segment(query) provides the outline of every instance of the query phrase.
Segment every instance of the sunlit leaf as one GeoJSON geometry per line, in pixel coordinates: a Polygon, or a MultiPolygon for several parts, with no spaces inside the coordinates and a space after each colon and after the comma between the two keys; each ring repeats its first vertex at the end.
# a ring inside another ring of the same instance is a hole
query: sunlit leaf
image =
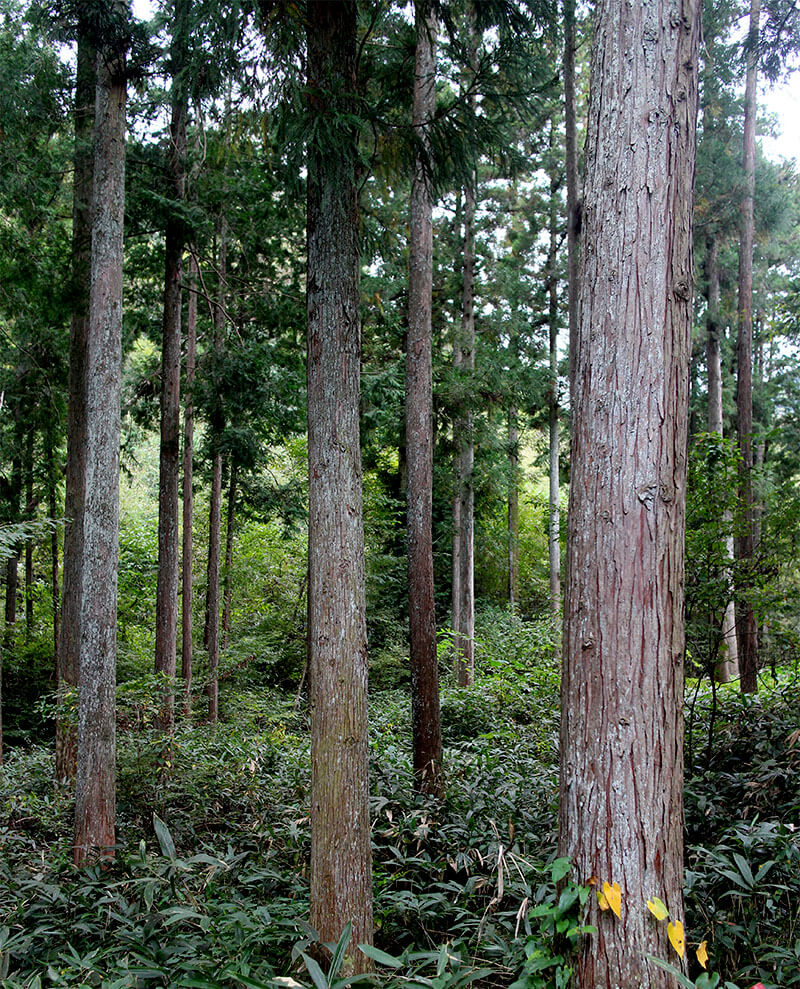
{"type": "Polygon", "coordinates": [[[678,955],[683,958],[685,954],[685,937],[683,923],[679,921],[669,922],[667,928],[668,937],[672,946],[678,955]]]}
{"type": "Polygon", "coordinates": [[[662,921],[669,916],[669,912],[663,901],[659,897],[654,897],[650,900],[647,900],[647,906],[649,910],[658,921],[662,921]]]}
{"type": "Polygon", "coordinates": [[[707,948],[707,941],[703,940],[700,944],[696,951],[697,960],[701,966],[705,969],[707,968],[708,955],[707,948]]]}
{"type": "Polygon", "coordinates": [[[598,902],[601,910],[604,911],[608,910],[610,906],[602,890],[598,888],[596,891],[598,902]]]}
{"type": "Polygon", "coordinates": [[[616,881],[612,884],[604,882],[602,891],[609,907],[616,916],[621,919],[621,905],[622,899],[620,886],[616,881]]]}

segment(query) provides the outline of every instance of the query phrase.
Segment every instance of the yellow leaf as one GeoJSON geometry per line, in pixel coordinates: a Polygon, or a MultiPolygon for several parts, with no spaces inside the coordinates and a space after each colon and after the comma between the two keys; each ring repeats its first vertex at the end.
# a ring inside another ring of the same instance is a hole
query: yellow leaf
{"type": "Polygon", "coordinates": [[[661,899],[657,897],[653,897],[653,899],[647,901],[647,906],[650,911],[659,922],[665,919],[669,916],[668,909],[661,899]]]}
{"type": "Polygon", "coordinates": [[[598,888],[596,891],[598,902],[601,910],[605,911],[609,909],[609,904],[602,890],[598,888]]]}
{"type": "Polygon", "coordinates": [[[609,907],[616,916],[621,919],[621,890],[619,885],[616,881],[612,885],[605,881],[603,884],[603,893],[609,907]]]}
{"type": "Polygon", "coordinates": [[[707,968],[708,955],[707,948],[707,941],[704,940],[699,946],[696,951],[697,960],[704,970],[707,968]]]}
{"type": "Polygon", "coordinates": [[[684,928],[681,921],[668,922],[667,931],[670,942],[679,957],[683,958],[685,954],[685,941],[684,928]]]}

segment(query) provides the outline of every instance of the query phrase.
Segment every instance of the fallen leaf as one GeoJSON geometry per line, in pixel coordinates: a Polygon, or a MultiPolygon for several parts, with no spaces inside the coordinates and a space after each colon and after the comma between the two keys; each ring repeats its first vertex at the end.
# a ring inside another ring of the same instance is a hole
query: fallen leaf
{"type": "Polygon", "coordinates": [[[705,940],[701,942],[696,951],[696,956],[699,963],[703,969],[707,968],[708,955],[707,948],[707,942],[705,940]]]}
{"type": "Polygon", "coordinates": [[[683,958],[685,954],[685,939],[684,928],[682,922],[678,921],[668,923],[667,931],[670,942],[679,957],[683,958]]]}
{"type": "Polygon", "coordinates": [[[669,912],[666,906],[661,899],[657,897],[653,897],[653,899],[647,901],[647,906],[650,911],[658,921],[662,921],[669,916],[669,912]]]}
{"type": "Polygon", "coordinates": [[[607,902],[608,906],[617,917],[621,919],[621,890],[619,884],[615,881],[612,885],[605,881],[603,884],[603,893],[607,902]]]}

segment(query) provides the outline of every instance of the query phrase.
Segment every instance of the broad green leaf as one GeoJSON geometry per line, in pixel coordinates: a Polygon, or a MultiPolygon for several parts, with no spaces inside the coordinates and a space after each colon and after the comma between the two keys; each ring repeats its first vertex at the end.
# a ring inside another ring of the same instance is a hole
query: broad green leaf
{"type": "Polygon", "coordinates": [[[379,964],[392,968],[401,968],[403,963],[401,959],[387,953],[371,945],[363,944],[359,944],[358,946],[362,953],[379,964]]]}
{"type": "Polygon", "coordinates": [[[154,812],[153,817],[154,829],[163,855],[173,861],[176,859],[176,851],[173,839],[166,824],[154,812]]]}

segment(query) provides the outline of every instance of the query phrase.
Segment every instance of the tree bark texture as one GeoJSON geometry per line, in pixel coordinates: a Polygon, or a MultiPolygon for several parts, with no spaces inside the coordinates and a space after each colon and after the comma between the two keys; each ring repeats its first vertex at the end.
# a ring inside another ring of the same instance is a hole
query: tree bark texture
{"type": "MultiPolygon", "coordinates": [[[[558,281],[557,266],[559,232],[558,215],[558,197],[560,178],[555,170],[550,181],[548,275],[548,308],[550,392],[548,398],[549,494],[548,542],[549,548],[549,598],[551,617],[557,623],[561,613],[561,573],[559,479],[559,408],[558,353],[557,347],[559,323],[558,281]]],[[[555,152],[556,136],[555,124],[551,121],[550,134],[550,151],[555,152]]],[[[557,645],[556,654],[560,657],[561,649],[557,645]]]]}
{"type": "Polygon", "coordinates": [[[575,25],[575,0],[563,0],[564,41],[563,60],[565,111],[565,161],[568,261],[568,305],[569,349],[570,356],[576,352],[578,317],[578,309],[580,298],[580,253],[579,246],[580,222],[575,77],[575,52],[577,47],[575,25]]]}
{"type": "MultiPolygon", "coordinates": [[[[473,417],[467,388],[462,384],[463,404],[454,426],[457,447],[456,466],[456,497],[458,504],[454,514],[454,528],[458,545],[457,554],[454,546],[454,558],[458,560],[459,572],[456,587],[459,599],[453,608],[457,681],[460,686],[471,685],[474,679],[474,493],[473,478],[474,456],[473,417]]],[[[462,318],[453,361],[463,378],[467,379],[474,370],[475,327],[474,312],[475,258],[475,189],[470,186],[464,190],[464,243],[462,318]]]]}
{"type": "Polygon", "coordinates": [[[347,968],[367,970],[371,963],[353,946],[373,941],[370,825],[368,803],[367,662],[361,456],[359,431],[360,355],[359,283],[360,279],[357,134],[349,120],[356,91],[357,3],[313,1],[308,4],[308,98],[321,126],[308,152],[307,244],[308,250],[307,293],[309,512],[309,661],[312,739],[310,922],[324,941],[337,941],[347,921],[353,924],[347,968]]]}
{"type": "Polygon", "coordinates": [[[565,640],[562,685],[560,851],[574,862],[578,882],[619,883],[622,895],[621,921],[590,897],[588,919],[599,931],[586,939],[576,964],[575,983],[580,989],[643,986],[662,989],[674,986],[674,977],[646,961],[647,954],[676,963],[664,924],[655,923],[646,906],[647,898],[661,897],[674,920],[684,921],[682,900],[683,626],[684,533],[692,281],[692,218],[700,15],[698,0],[653,0],[629,5],[604,0],[596,7],[587,144],[580,317],[572,371],[573,420],[565,640]]]}
{"type": "Polygon", "coordinates": [[[758,652],[758,628],[753,606],[747,595],[750,583],[747,573],[753,567],[755,558],[753,471],[753,406],[752,383],[753,348],[753,313],[752,300],[754,221],[756,94],[760,8],[760,0],[751,0],[746,77],[743,152],[744,192],[740,209],[740,234],[737,321],[737,431],[741,457],[739,496],[742,518],[742,527],[736,545],[741,596],[736,606],[740,685],[742,693],[757,692],[758,652]]]}
{"type": "Polygon", "coordinates": [[[509,410],[508,421],[509,467],[508,515],[508,561],[509,583],[509,606],[513,612],[517,608],[519,600],[519,443],[518,410],[513,407],[509,410]]]}
{"type": "Polygon", "coordinates": [[[83,555],[83,520],[85,493],[86,447],[86,400],[88,313],[91,266],[91,208],[94,164],[93,159],[93,130],[96,87],[96,53],[86,36],[85,28],[79,23],[74,117],[75,137],[73,195],[72,263],[72,311],[70,327],[67,431],[67,453],[64,508],[65,522],[63,556],[63,589],[61,611],[61,632],[57,656],[58,690],[58,714],[56,722],[56,779],[74,779],[77,763],[77,731],[73,719],[64,707],[68,693],[77,691],[80,647],[80,622],[83,555]]]}
{"type": "Polygon", "coordinates": [[[226,545],[223,586],[224,584],[222,623],[222,647],[223,651],[227,648],[230,625],[233,559],[238,469],[235,459],[231,458],[227,505],[226,526],[226,545]]]}
{"type": "MultiPolygon", "coordinates": [[[[30,538],[26,541],[25,550],[25,620],[26,634],[30,635],[33,629],[34,606],[33,599],[34,572],[33,561],[33,542],[30,538]]],[[[26,520],[33,520],[35,516],[35,509],[33,505],[33,466],[35,435],[33,428],[29,428],[26,439],[25,490],[25,503],[24,514],[26,520]]]]}
{"type": "MultiPolygon", "coordinates": [[[[161,374],[158,553],[155,652],[154,671],[166,678],[161,705],[155,720],[156,727],[167,733],[174,732],[174,684],[176,669],[178,612],[180,439],[181,313],[185,234],[183,217],[173,209],[168,214],[166,225],[161,374]]],[[[188,31],[189,6],[185,0],[176,0],[174,7],[175,33],[172,48],[172,80],[169,164],[172,191],[177,203],[183,205],[186,191],[186,129],[188,110],[188,93],[182,80],[188,31]]]]}
{"type": "Polygon", "coordinates": [[[433,484],[433,417],[432,310],[433,260],[432,193],[429,178],[430,142],[427,129],[435,111],[435,54],[437,23],[431,2],[419,0],[415,3],[416,44],[412,125],[419,145],[410,192],[409,273],[409,298],[405,388],[408,578],[414,784],[423,792],[440,794],[442,789],[441,734],[434,592],[432,520],[433,484]]]}
{"type": "MultiPolygon", "coordinates": [[[[214,435],[214,447],[209,514],[209,534],[204,642],[208,653],[208,678],[206,688],[208,703],[208,720],[213,723],[218,719],[219,612],[221,544],[221,518],[223,462],[220,444],[225,426],[221,411],[218,407],[212,414],[211,428],[214,435]]],[[[224,343],[226,319],[227,267],[227,226],[224,214],[219,217],[218,232],[218,277],[217,296],[214,308],[214,348],[216,353],[221,356],[224,343]]]]}
{"type": "Polygon", "coordinates": [[[193,486],[194,418],[193,394],[196,364],[197,298],[197,264],[194,251],[190,259],[187,310],[186,344],[184,430],[182,508],[182,529],[181,664],[181,673],[183,681],[183,715],[188,716],[191,711],[191,693],[193,669],[193,534],[194,512],[193,486]]]}
{"type": "Polygon", "coordinates": [[[75,827],[73,854],[76,866],[98,856],[113,856],[116,817],[115,758],[116,614],[117,599],[122,305],[122,264],[124,199],[126,90],[124,56],[102,50],[97,63],[92,237],[86,392],[86,473],[81,594],[78,727],[75,827]]]}
{"type": "MultiPolygon", "coordinates": [[[[707,293],[706,326],[707,330],[707,349],[708,432],[723,436],[723,403],[721,358],[720,283],[717,236],[707,237],[706,247],[705,270],[707,293]]],[[[738,653],[736,631],[735,606],[732,600],[727,603],[722,623],[721,634],[722,653],[714,671],[719,682],[726,683],[738,675],[738,653]]],[[[728,554],[733,559],[733,535],[728,538],[728,554]]]]}

